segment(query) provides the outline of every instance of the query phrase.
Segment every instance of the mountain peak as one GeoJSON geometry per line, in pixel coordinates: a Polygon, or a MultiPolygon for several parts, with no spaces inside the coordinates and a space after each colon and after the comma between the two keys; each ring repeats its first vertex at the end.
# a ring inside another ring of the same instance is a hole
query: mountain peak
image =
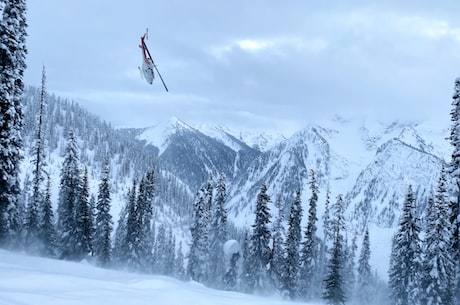
{"type": "Polygon", "coordinates": [[[179,132],[186,131],[195,131],[195,129],[178,118],[176,117],[171,117],[167,122],[159,123],[150,127],[145,128],[137,137],[138,140],[145,140],[149,144],[156,146],[159,150],[160,155],[166,148],[168,143],[169,138],[173,135],[179,132]]]}
{"type": "Polygon", "coordinates": [[[411,146],[424,152],[431,153],[432,147],[426,144],[425,140],[423,139],[413,127],[409,126],[403,128],[403,129],[398,137],[398,139],[407,144],[411,146]]]}
{"type": "Polygon", "coordinates": [[[166,126],[170,128],[175,131],[182,130],[195,130],[195,129],[178,118],[174,116],[170,118],[166,126]]]}

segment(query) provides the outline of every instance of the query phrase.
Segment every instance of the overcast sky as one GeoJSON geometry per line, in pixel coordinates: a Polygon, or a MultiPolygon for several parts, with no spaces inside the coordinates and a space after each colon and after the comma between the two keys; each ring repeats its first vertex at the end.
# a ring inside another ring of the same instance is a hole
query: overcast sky
{"type": "Polygon", "coordinates": [[[39,86],[42,64],[46,66],[48,91],[74,100],[116,126],[131,127],[147,127],[175,116],[189,123],[216,123],[224,125],[273,129],[291,132],[314,121],[336,115],[372,114],[379,118],[425,119],[431,117],[449,122],[454,80],[460,75],[460,1],[346,1],[212,0],[68,0],[63,3],[53,0],[29,0],[28,5],[28,67],[25,78],[27,84],[39,86]],[[138,68],[142,59],[138,46],[140,37],[148,26],[149,32],[148,46],[169,89],[167,94],[158,79],[151,86],[142,80],[138,68]]]}

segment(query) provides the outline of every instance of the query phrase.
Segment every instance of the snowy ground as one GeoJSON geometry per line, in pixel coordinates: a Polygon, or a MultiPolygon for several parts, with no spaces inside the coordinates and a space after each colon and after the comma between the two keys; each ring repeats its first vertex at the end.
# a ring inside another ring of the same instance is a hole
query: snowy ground
{"type": "Polygon", "coordinates": [[[288,302],[276,297],[264,297],[252,296],[238,293],[213,290],[193,282],[182,282],[168,277],[145,275],[96,268],[90,264],[69,262],[39,258],[0,250],[0,305],[39,305],[44,304],[75,305],[79,304],[90,305],[119,305],[165,304],[170,305],[227,305],[274,305],[301,304],[288,302]]]}

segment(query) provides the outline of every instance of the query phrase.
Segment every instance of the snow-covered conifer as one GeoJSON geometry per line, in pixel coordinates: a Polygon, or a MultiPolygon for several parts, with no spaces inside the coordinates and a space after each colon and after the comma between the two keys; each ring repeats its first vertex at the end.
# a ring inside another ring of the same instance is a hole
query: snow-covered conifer
{"type": "Polygon", "coordinates": [[[75,220],[76,227],[74,231],[75,236],[74,236],[77,246],[76,251],[72,254],[78,259],[83,259],[85,256],[92,255],[93,251],[94,227],[94,223],[93,214],[90,205],[89,182],[88,171],[86,167],[85,167],[82,181],[81,192],[78,199],[76,205],[75,216],[75,220]]]}
{"type": "Polygon", "coordinates": [[[22,138],[21,133],[23,126],[23,114],[21,100],[24,87],[23,76],[26,67],[25,60],[27,51],[25,42],[27,25],[26,20],[26,5],[25,0],[16,0],[14,1],[6,1],[2,11],[2,17],[0,21],[0,109],[1,116],[0,121],[0,246],[17,243],[20,239],[20,230],[22,226],[22,218],[18,201],[20,192],[19,168],[22,157],[22,138]]]}
{"type": "Polygon", "coordinates": [[[309,180],[311,195],[309,201],[308,220],[306,229],[304,235],[304,241],[301,247],[301,256],[300,260],[301,264],[300,275],[300,295],[305,299],[310,300],[314,298],[319,298],[321,295],[321,279],[317,277],[320,275],[320,248],[321,246],[320,241],[317,235],[317,213],[318,187],[314,171],[310,170],[310,182],[309,180]]]}
{"type": "Polygon", "coordinates": [[[332,230],[331,225],[330,204],[330,192],[329,187],[327,188],[324,212],[322,219],[323,221],[323,237],[326,247],[328,246],[330,241],[332,241],[332,230]]]}
{"type": "Polygon", "coordinates": [[[208,224],[208,212],[207,191],[203,186],[197,194],[194,207],[193,224],[190,229],[191,231],[192,239],[188,259],[187,272],[189,277],[193,280],[200,282],[204,282],[207,281],[209,257],[208,259],[209,247],[208,224]]]}
{"type": "MultiPolygon", "coordinates": [[[[225,266],[223,248],[224,243],[228,240],[227,225],[227,211],[225,207],[227,195],[226,190],[225,176],[222,172],[217,182],[216,189],[216,195],[214,199],[214,209],[210,210],[213,212],[209,237],[210,237],[210,278],[211,276],[210,283],[214,283],[214,286],[219,286],[222,282],[225,271],[225,266]]],[[[209,186],[208,191],[209,193],[209,186]]]]}
{"type": "Polygon", "coordinates": [[[43,244],[43,255],[50,257],[56,256],[57,248],[57,236],[54,219],[54,214],[51,199],[51,180],[48,175],[45,194],[42,211],[43,211],[40,233],[41,233],[40,238],[43,244]]]}
{"type": "Polygon", "coordinates": [[[423,291],[423,297],[426,303],[432,305],[448,305],[453,304],[454,270],[455,264],[451,249],[452,232],[449,216],[449,205],[447,191],[447,185],[444,167],[442,167],[437,189],[434,200],[429,200],[426,212],[426,231],[424,243],[423,270],[421,275],[423,291]]]}
{"type": "Polygon", "coordinates": [[[284,262],[283,283],[283,292],[287,294],[292,299],[297,299],[299,292],[299,274],[300,260],[299,249],[302,237],[301,228],[301,223],[303,211],[301,203],[301,194],[300,189],[298,189],[293,203],[291,206],[290,214],[288,222],[288,228],[285,245],[286,257],[284,262]]]}
{"type": "Polygon", "coordinates": [[[113,228],[113,224],[112,217],[110,213],[111,205],[110,173],[110,167],[109,160],[107,157],[104,162],[97,196],[96,211],[96,227],[94,245],[94,254],[99,265],[106,266],[111,262],[111,253],[112,249],[111,242],[111,235],[113,228]]]}
{"type": "MultiPolygon", "coordinates": [[[[113,247],[113,263],[117,265],[122,265],[125,261],[127,250],[126,243],[127,225],[128,207],[128,203],[121,209],[117,224],[115,232],[113,247]]],[[[130,190],[127,197],[130,198],[131,196],[130,190]]]]}
{"type": "Polygon", "coordinates": [[[323,298],[326,300],[327,304],[336,305],[341,305],[345,304],[346,298],[345,284],[343,276],[344,262],[344,258],[343,256],[344,252],[343,248],[344,244],[343,231],[345,228],[343,219],[344,203],[341,195],[338,195],[334,211],[334,219],[332,223],[333,231],[333,243],[331,251],[331,257],[328,264],[326,276],[324,280],[324,285],[323,298]]]}
{"type": "Polygon", "coordinates": [[[366,229],[363,240],[359,257],[358,261],[357,272],[357,282],[355,296],[358,305],[366,305],[372,303],[373,297],[372,292],[373,278],[370,263],[371,252],[370,249],[369,231],[370,230],[366,229]]]}
{"type": "Polygon", "coordinates": [[[141,227],[141,222],[139,213],[138,202],[138,193],[137,184],[135,180],[134,180],[129,196],[126,211],[126,232],[124,244],[123,246],[125,251],[124,261],[126,262],[127,266],[136,270],[141,270],[140,261],[140,251],[139,246],[141,227]]]}
{"type": "Polygon", "coordinates": [[[45,144],[45,106],[46,90],[45,86],[46,82],[46,77],[45,68],[43,65],[42,74],[42,80],[40,94],[40,103],[36,121],[36,129],[33,147],[32,150],[32,164],[33,168],[32,173],[32,194],[29,198],[26,211],[26,216],[24,225],[26,246],[27,245],[29,251],[42,251],[43,241],[40,239],[41,233],[44,196],[44,183],[46,175],[45,169],[46,165],[45,144]]]}
{"type": "Polygon", "coordinates": [[[268,225],[271,223],[271,216],[268,204],[271,200],[270,196],[267,193],[267,186],[263,183],[258,194],[255,209],[255,220],[252,226],[253,231],[250,242],[249,249],[249,263],[250,270],[248,270],[252,279],[249,283],[254,286],[247,287],[252,291],[256,291],[260,293],[265,293],[270,289],[272,285],[270,277],[270,266],[269,266],[271,254],[270,241],[271,243],[271,233],[268,225]]]}
{"type": "Polygon", "coordinates": [[[70,130],[68,135],[63,164],[61,170],[61,175],[59,193],[57,229],[60,239],[60,257],[66,259],[81,259],[80,255],[75,255],[80,252],[77,238],[78,235],[76,231],[78,227],[77,222],[77,210],[81,196],[82,182],[77,142],[74,132],[70,130]]]}
{"type": "Polygon", "coordinates": [[[389,272],[389,285],[391,297],[395,305],[417,304],[421,295],[420,286],[421,260],[421,251],[420,230],[419,221],[416,215],[415,196],[410,185],[405,198],[399,224],[398,229],[393,239],[389,272]]]}
{"type": "Polygon", "coordinates": [[[451,231],[452,239],[451,248],[452,254],[456,263],[454,267],[455,269],[455,277],[453,285],[453,289],[455,293],[455,302],[460,303],[460,78],[457,78],[455,81],[452,105],[451,116],[452,125],[450,137],[450,142],[453,147],[452,158],[448,170],[450,177],[450,185],[449,192],[450,194],[449,203],[451,231]]]}
{"type": "Polygon", "coordinates": [[[158,229],[158,233],[155,239],[154,252],[155,260],[154,272],[165,275],[170,268],[167,264],[168,254],[168,250],[167,237],[166,226],[163,224],[161,224],[158,229]]]}

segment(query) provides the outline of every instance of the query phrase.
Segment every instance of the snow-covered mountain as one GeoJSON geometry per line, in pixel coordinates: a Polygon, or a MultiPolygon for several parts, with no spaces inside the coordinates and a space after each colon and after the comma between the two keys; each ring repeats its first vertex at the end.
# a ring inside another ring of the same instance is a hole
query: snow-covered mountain
{"type": "MultiPolygon", "coordinates": [[[[74,129],[79,139],[82,162],[89,170],[93,194],[96,193],[102,160],[107,155],[111,158],[114,199],[113,215],[116,220],[132,181],[139,178],[147,168],[154,167],[157,172],[157,221],[168,223],[182,238],[187,239],[194,194],[202,184],[208,181],[210,173],[215,177],[221,173],[226,175],[228,193],[227,204],[230,220],[239,227],[247,227],[253,223],[255,201],[262,181],[268,186],[268,193],[274,202],[279,197],[287,212],[291,204],[296,188],[301,188],[305,209],[309,198],[308,177],[310,169],[315,171],[320,189],[319,216],[320,218],[328,189],[333,202],[338,194],[343,194],[347,204],[350,229],[359,233],[368,225],[372,226],[374,231],[383,230],[390,235],[396,225],[407,188],[412,185],[422,210],[427,197],[434,188],[442,163],[450,158],[451,148],[448,141],[449,131],[449,122],[442,126],[426,122],[381,122],[367,118],[352,118],[336,117],[328,121],[314,122],[290,136],[251,130],[237,130],[217,125],[193,125],[174,118],[167,122],[140,129],[126,129],[118,130],[73,103],[50,96],[48,128],[49,162],[56,201],[66,130],[74,129]]],[[[36,89],[29,89],[26,93],[26,132],[24,137],[26,148],[31,146],[38,95],[36,89]]],[[[378,253],[389,253],[389,237],[387,243],[379,245],[387,250],[378,249],[378,253]]],[[[25,180],[30,169],[25,161],[23,175],[25,180]]]]}
{"type": "Polygon", "coordinates": [[[339,194],[344,194],[347,201],[349,216],[353,221],[355,229],[361,230],[369,223],[384,227],[394,227],[399,216],[399,208],[409,185],[413,186],[422,205],[433,188],[444,160],[449,158],[448,127],[431,126],[426,122],[380,122],[366,118],[348,118],[336,117],[331,120],[311,124],[289,137],[279,135],[269,136],[252,132],[252,138],[242,137],[249,132],[233,130],[219,126],[202,125],[192,126],[174,118],[168,123],[141,130],[137,138],[159,147],[161,163],[195,188],[206,181],[209,172],[215,173],[224,172],[228,179],[229,189],[228,207],[233,221],[243,226],[252,223],[253,211],[256,195],[262,182],[266,183],[273,199],[280,197],[285,206],[289,208],[296,187],[303,189],[305,203],[309,195],[307,186],[309,169],[315,170],[323,196],[330,188],[332,200],[339,194]],[[262,139],[271,139],[261,148],[249,139],[262,139]]]}
{"type": "Polygon", "coordinates": [[[247,166],[260,154],[260,151],[250,147],[239,139],[224,131],[216,128],[209,136],[174,117],[167,124],[160,124],[140,130],[137,139],[145,141],[150,145],[158,145],[159,149],[158,162],[163,167],[191,186],[193,189],[197,189],[202,183],[206,181],[209,174],[217,174],[224,173],[227,178],[232,180],[248,167],[247,166]]]}

